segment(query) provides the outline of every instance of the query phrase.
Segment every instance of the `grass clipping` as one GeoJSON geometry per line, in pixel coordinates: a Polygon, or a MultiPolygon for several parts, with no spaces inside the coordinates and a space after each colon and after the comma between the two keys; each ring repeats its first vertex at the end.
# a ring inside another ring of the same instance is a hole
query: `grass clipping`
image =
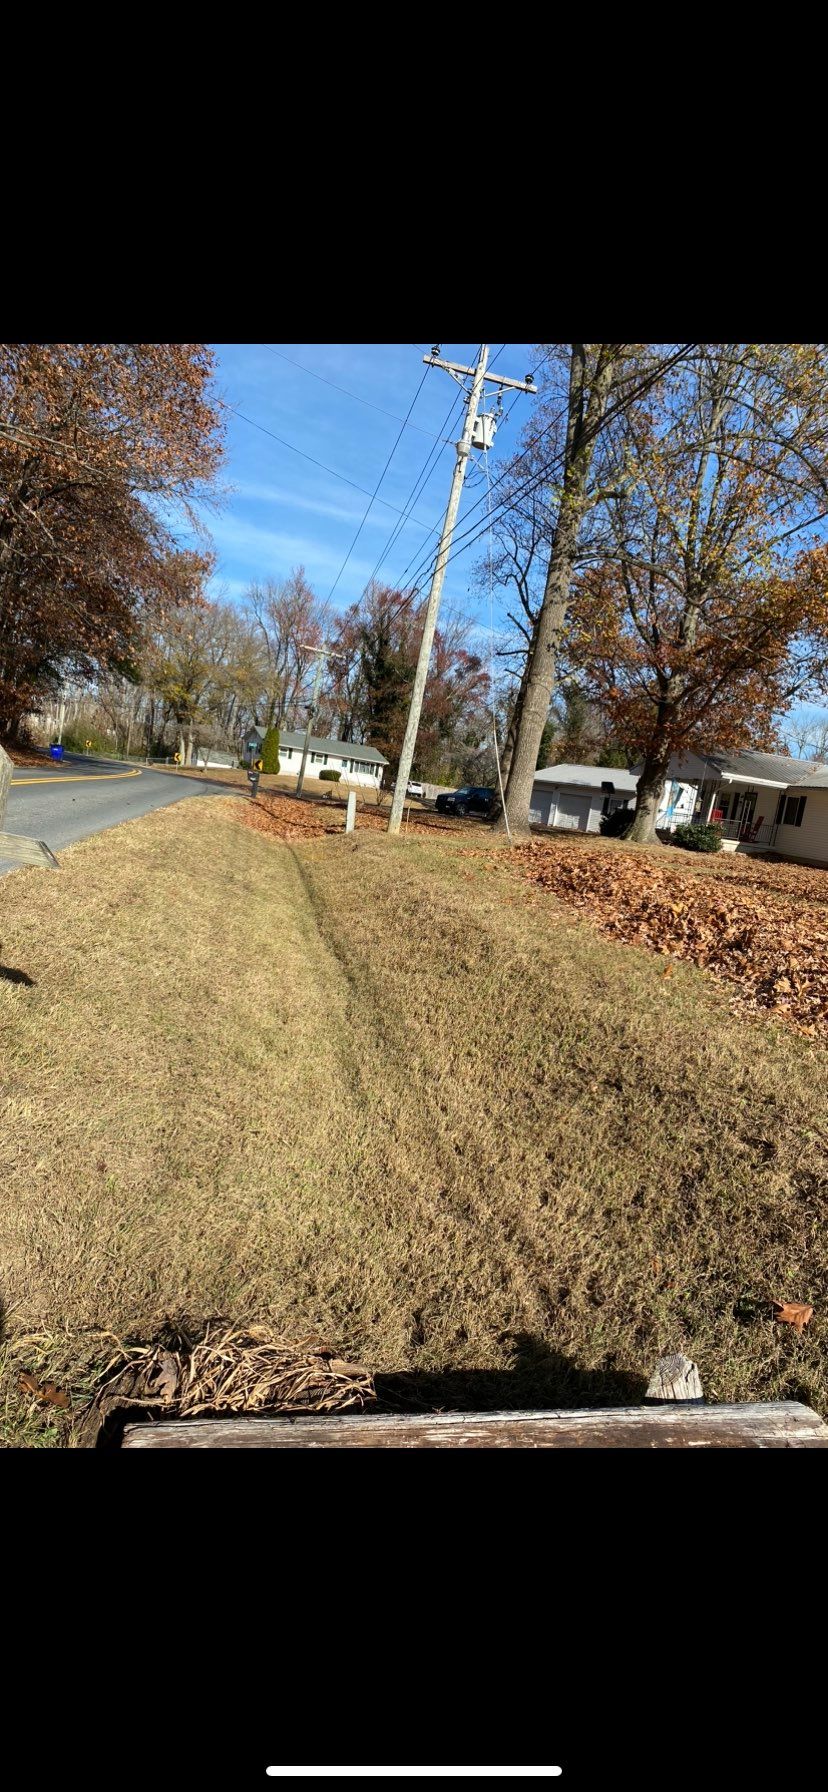
{"type": "Polygon", "coordinates": [[[360,1365],[343,1359],[332,1347],[315,1337],[287,1341],[264,1323],[238,1327],[223,1321],[210,1321],[199,1338],[191,1339],[183,1329],[173,1327],[165,1337],[149,1345],[122,1345],[100,1374],[98,1388],[77,1422],[77,1442],[92,1443],[105,1420],[125,1409],[145,1408],[149,1416],[191,1418],[200,1414],[301,1413],[328,1413],[371,1404],[376,1400],[373,1376],[360,1365]]]}

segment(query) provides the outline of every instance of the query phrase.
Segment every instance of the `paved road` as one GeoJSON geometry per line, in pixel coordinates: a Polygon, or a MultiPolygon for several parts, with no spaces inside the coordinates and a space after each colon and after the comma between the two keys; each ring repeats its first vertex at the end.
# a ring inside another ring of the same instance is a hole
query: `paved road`
{"type": "MultiPolygon", "coordinates": [[[[178,801],[207,794],[228,793],[226,785],[210,782],[206,776],[190,779],[141,768],[127,767],[121,762],[93,760],[74,755],[61,762],[45,762],[43,769],[15,767],[4,826],[7,832],[43,840],[58,856],[61,848],[157,808],[178,801]]],[[[0,860],[0,875],[14,868],[10,862],[0,860]]]]}

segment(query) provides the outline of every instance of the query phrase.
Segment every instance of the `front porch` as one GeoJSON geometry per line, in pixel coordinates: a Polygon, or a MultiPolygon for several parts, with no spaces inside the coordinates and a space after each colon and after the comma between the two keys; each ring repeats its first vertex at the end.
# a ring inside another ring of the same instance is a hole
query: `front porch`
{"type": "MultiPolygon", "coordinates": [[[[727,851],[758,852],[772,850],[776,839],[784,786],[725,774],[719,777],[695,780],[697,793],[693,817],[693,822],[720,827],[723,839],[723,849],[727,851]]],[[[665,831],[672,833],[676,825],[667,821],[665,831]]]]}

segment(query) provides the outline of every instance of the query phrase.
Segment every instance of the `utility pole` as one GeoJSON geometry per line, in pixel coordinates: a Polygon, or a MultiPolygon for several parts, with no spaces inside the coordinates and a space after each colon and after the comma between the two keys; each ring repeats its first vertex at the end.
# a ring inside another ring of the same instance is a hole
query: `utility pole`
{"type": "Polygon", "coordinates": [[[334,650],[326,647],[319,648],[302,643],[303,650],[319,656],[308,714],[308,720],[303,747],[303,754],[296,789],[297,797],[302,794],[309,749],[309,744],[315,719],[325,659],[334,655],[334,650]]]}
{"type": "Polygon", "coordinates": [[[483,343],[477,367],[471,368],[441,359],[437,345],[423,359],[425,363],[443,368],[462,385],[468,376],[472,381],[462,434],[456,446],[456,463],[426,610],[425,621],[387,832],[391,835],[399,834],[407,787],[411,771],[443,584],[468,461],[473,444],[487,450],[493,437],[495,418],[485,416],[481,418],[482,430],[475,432],[481,396],[487,379],[500,388],[508,387],[530,392],[535,390],[532,375],[523,382],[486,373],[490,346],[483,343]]]}

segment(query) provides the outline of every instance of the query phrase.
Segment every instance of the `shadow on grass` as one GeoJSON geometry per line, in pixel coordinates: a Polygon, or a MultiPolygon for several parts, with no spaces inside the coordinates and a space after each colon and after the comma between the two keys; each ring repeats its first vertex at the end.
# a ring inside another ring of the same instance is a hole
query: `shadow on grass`
{"type": "Polygon", "coordinates": [[[648,1377],[614,1369],[611,1364],[596,1370],[581,1370],[563,1354],[550,1348],[545,1341],[525,1332],[509,1335],[514,1366],[503,1370],[412,1371],[374,1377],[380,1411],[505,1411],[565,1409],[642,1404],[646,1393],[648,1377]]]}
{"type": "Polygon", "coordinates": [[[35,980],[29,976],[26,972],[8,967],[0,964],[0,980],[4,980],[14,984],[22,985],[30,988],[35,986],[35,980]]]}

